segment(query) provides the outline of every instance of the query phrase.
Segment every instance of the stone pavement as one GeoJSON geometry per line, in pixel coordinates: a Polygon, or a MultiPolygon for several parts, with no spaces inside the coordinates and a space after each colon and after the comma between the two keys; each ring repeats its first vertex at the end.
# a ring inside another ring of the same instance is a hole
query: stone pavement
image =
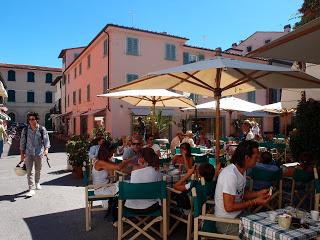
{"type": "MultiPolygon", "coordinates": [[[[19,156],[4,156],[0,161],[0,214],[1,218],[0,225],[0,240],[27,240],[31,239],[38,240],[49,240],[53,239],[57,240],[90,239],[116,239],[116,230],[112,227],[111,223],[104,219],[104,212],[93,214],[93,229],[89,232],[85,232],[84,203],[84,191],[81,180],[76,180],[72,178],[71,173],[65,171],[67,158],[66,153],[49,153],[51,167],[50,169],[44,160],[41,180],[42,190],[36,192],[36,195],[31,198],[26,198],[27,182],[26,177],[19,177],[15,175],[14,170],[15,165],[19,162],[19,156]]],[[[181,230],[174,235],[171,239],[184,239],[185,228],[181,226],[181,230]]],[[[8,151],[8,146],[5,146],[5,151],[8,151]]]]}

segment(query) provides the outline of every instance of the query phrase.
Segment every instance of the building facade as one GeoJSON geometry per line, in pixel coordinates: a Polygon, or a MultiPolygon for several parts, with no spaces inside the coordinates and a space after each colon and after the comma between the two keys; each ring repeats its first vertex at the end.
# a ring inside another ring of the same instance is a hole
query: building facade
{"type": "MultiPolygon", "coordinates": [[[[65,93],[61,101],[65,103],[65,108],[62,108],[62,117],[66,123],[68,134],[92,134],[93,128],[102,124],[115,138],[133,133],[137,116],[148,114],[148,109],[131,106],[120,100],[97,97],[97,95],[104,93],[109,89],[134,80],[149,72],[212,58],[215,54],[214,50],[186,45],[187,38],[171,35],[163,32],[161,33],[109,24],[85,47],[67,49],[63,49],[59,55],[63,63],[63,78],[65,93]]],[[[171,109],[167,111],[174,123],[169,133],[174,133],[181,127],[180,120],[192,117],[195,113],[184,113],[177,109],[171,109]]],[[[223,56],[248,61],[266,63],[265,61],[255,59],[230,53],[223,53],[223,56]]],[[[210,113],[202,118],[208,118],[207,125],[211,128],[205,130],[212,132],[213,115],[210,113]]],[[[212,99],[191,95],[199,103],[212,99]]]]}
{"type": "Polygon", "coordinates": [[[50,116],[50,110],[54,105],[54,101],[56,88],[51,85],[54,79],[60,75],[61,75],[61,68],[55,68],[36,66],[12,64],[6,64],[0,63],[0,71],[6,84],[8,96],[6,100],[6,105],[8,108],[8,114],[11,118],[11,122],[26,122],[26,117],[28,112],[33,111],[38,112],[40,117],[40,123],[50,129],[52,129],[52,124],[50,116]]]}

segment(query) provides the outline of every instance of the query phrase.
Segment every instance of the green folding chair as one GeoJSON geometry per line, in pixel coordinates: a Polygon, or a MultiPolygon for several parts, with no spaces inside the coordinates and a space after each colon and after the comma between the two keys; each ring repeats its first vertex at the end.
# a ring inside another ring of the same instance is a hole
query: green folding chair
{"type": "Polygon", "coordinates": [[[201,182],[201,186],[197,186],[192,189],[193,212],[194,216],[194,240],[198,240],[200,236],[200,238],[207,238],[230,239],[239,239],[238,236],[223,234],[225,233],[218,233],[216,227],[216,222],[219,222],[239,225],[241,219],[234,219],[217,217],[209,211],[208,205],[214,206],[214,201],[208,200],[208,191],[211,187],[206,184],[203,184],[203,179],[201,182]]]}
{"type": "Polygon", "coordinates": [[[315,188],[315,208],[313,208],[317,211],[319,211],[320,209],[320,180],[318,174],[317,168],[315,166],[314,168],[314,172],[315,184],[314,182],[315,188]]]}
{"type": "Polygon", "coordinates": [[[119,186],[118,213],[118,240],[125,239],[128,235],[132,235],[135,230],[136,232],[130,239],[135,239],[142,235],[148,239],[153,240],[156,239],[150,235],[147,231],[150,230],[165,240],[167,239],[167,205],[166,182],[164,177],[162,181],[150,183],[132,183],[124,182],[120,177],[119,186]],[[124,202],[129,199],[132,200],[158,199],[161,200],[161,209],[157,209],[153,211],[147,212],[143,214],[138,214],[134,211],[125,207],[124,202]],[[161,229],[159,231],[152,227],[158,221],[161,225],[161,229]],[[131,227],[124,232],[124,223],[125,223],[131,227]]]}
{"type": "Polygon", "coordinates": [[[265,182],[269,182],[270,184],[275,190],[272,195],[270,203],[263,206],[260,206],[253,210],[254,213],[258,212],[264,207],[265,207],[271,210],[277,209],[281,208],[282,204],[282,172],[280,168],[277,172],[273,171],[267,171],[267,170],[255,167],[255,169],[254,167],[249,175],[250,181],[250,188],[249,186],[250,191],[253,191],[254,182],[258,182],[261,181],[265,182]],[[276,204],[272,205],[274,204],[272,203],[278,203],[276,204]]]}
{"type": "Polygon", "coordinates": [[[191,153],[201,154],[199,153],[201,153],[201,149],[197,147],[192,147],[191,149],[191,153]]]}

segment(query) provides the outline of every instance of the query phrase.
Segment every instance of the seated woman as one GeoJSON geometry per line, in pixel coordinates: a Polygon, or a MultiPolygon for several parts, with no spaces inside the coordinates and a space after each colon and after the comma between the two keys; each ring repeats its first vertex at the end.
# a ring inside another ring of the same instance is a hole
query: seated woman
{"type": "Polygon", "coordinates": [[[157,144],[155,144],[153,143],[154,139],[154,135],[150,134],[146,136],[146,145],[143,147],[147,147],[152,148],[159,158],[161,157],[160,148],[161,147],[157,144]]]}
{"type": "Polygon", "coordinates": [[[207,137],[206,137],[204,132],[201,132],[199,139],[196,141],[196,145],[206,146],[207,148],[211,146],[210,145],[207,137]]]}
{"type": "Polygon", "coordinates": [[[298,174],[303,178],[307,180],[312,180],[313,178],[313,169],[315,162],[313,157],[311,153],[309,152],[304,152],[300,155],[299,160],[299,165],[296,167],[289,167],[283,170],[283,176],[289,177],[293,177],[296,174],[298,174]]]}
{"type": "MultiPolygon", "coordinates": [[[[110,161],[111,156],[112,157],[115,150],[115,146],[110,144],[111,143],[105,143],[100,146],[98,154],[97,159],[93,164],[92,173],[92,177],[93,185],[95,185],[95,194],[100,195],[98,194],[109,195],[113,195],[117,192],[117,188],[116,185],[106,186],[102,186],[108,184],[109,182],[108,175],[109,177],[109,171],[118,170],[120,170],[124,168],[128,162],[129,161],[124,161],[120,164],[118,165],[110,161]]],[[[102,204],[104,208],[108,208],[108,201],[102,201],[102,204]]]]}
{"type": "MultiPolygon", "coordinates": [[[[138,165],[135,166],[133,171],[131,172],[131,176],[130,183],[148,183],[160,181],[163,179],[161,173],[156,170],[159,166],[160,162],[158,157],[155,153],[153,149],[149,148],[143,148],[141,151],[141,156],[138,161],[138,165]]],[[[140,213],[147,212],[155,209],[159,207],[159,200],[155,199],[148,199],[146,200],[126,200],[124,207],[129,208],[129,209],[140,213]]]]}
{"type": "MultiPolygon", "coordinates": [[[[248,191],[245,189],[246,183],[246,171],[251,168],[255,167],[257,161],[259,157],[258,143],[250,140],[248,141],[245,140],[239,144],[233,155],[231,160],[232,164],[229,165],[222,170],[219,175],[215,191],[215,215],[218,217],[237,219],[243,212],[245,210],[255,205],[263,205],[269,202],[271,198],[269,194],[269,188],[254,192],[248,191]]],[[[217,221],[216,226],[219,233],[224,233],[234,235],[239,235],[239,226],[234,224],[230,224],[218,222],[217,221]]]]}
{"type": "Polygon", "coordinates": [[[181,169],[180,170],[183,168],[187,170],[192,168],[192,165],[194,160],[191,154],[191,147],[189,143],[183,143],[180,145],[181,155],[177,155],[173,158],[172,162],[174,165],[176,164],[180,165],[181,169]]]}
{"type": "Polygon", "coordinates": [[[126,137],[127,136],[122,136],[120,140],[119,141],[116,154],[119,156],[123,155],[125,150],[126,150],[126,149],[131,147],[131,138],[130,136],[126,137]]]}
{"type": "Polygon", "coordinates": [[[192,174],[197,173],[199,177],[203,177],[206,183],[212,182],[214,179],[215,174],[215,170],[213,166],[211,164],[207,163],[203,163],[198,167],[195,165],[187,171],[187,174],[180,179],[174,186],[174,189],[183,192],[189,191],[191,187],[191,183],[190,179],[192,175],[192,174]]]}
{"type": "MultiPolygon", "coordinates": [[[[257,168],[258,169],[264,170],[269,172],[273,172],[274,173],[279,171],[279,167],[273,162],[272,156],[270,152],[262,152],[260,155],[260,159],[259,161],[253,169],[257,168]]],[[[253,184],[253,190],[257,191],[262,189],[271,187],[272,183],[273,182],[259,181],[254,181],[253,184]]],[[[250,170],[248,170],[247,174],[250,176],[250,170]]]]}

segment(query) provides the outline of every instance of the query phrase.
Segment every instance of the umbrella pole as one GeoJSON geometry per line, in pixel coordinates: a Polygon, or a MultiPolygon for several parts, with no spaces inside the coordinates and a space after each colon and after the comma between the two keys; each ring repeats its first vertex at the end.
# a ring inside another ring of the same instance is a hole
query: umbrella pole
{"type": "Polygon", "coordinates": [[[284,117],[284,134],[286,139],[287,135],[287,124],[288,118],[287,120],[288,112],[285,112],[284,117]]]}
{"type": "Polygon", "coordinates": [[[219,68],[217,70],[215,82],[216,87],[214,90],[214,95],[216,102],[216,122],[215,137],[216,145],[215,143],[216,149],[215,153],[216,158],[216,162],[217,164],[220,163],[220,103],[221,93],[222,91],[220,87],[221,77],[222,70],[223,69],[219,68]]]}
{"type": "Polygon", "coordinates": [[[156,104],[155,99],[153,96],[153,100],[152,105],[153,103],[152,112],[152,135],[156,134],[155,133],[155,106],[156,104]]]}
{"type": "Polygon", "coordinates": [[[229,114],[230,128],[229,133],[229,137],[232,133],[232,112],[234,111],[229,110],[228,112],[229,114]]]}

